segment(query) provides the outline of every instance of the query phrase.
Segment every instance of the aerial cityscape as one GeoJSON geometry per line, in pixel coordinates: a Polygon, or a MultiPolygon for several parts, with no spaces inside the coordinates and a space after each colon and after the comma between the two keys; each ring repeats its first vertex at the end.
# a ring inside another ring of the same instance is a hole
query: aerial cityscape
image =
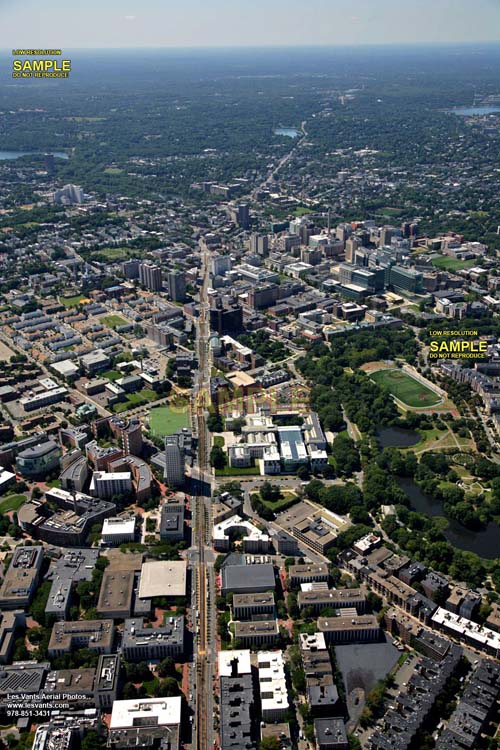
{"type": "Polygon", "coordinates": [[[12,47],[18,60],[59,56],[62,75],[19,78],[9,49],[0,58],[0,750],[495,750],[500,741],[500,43],[398,45],[391,46],[42,51],[12,47]]]}

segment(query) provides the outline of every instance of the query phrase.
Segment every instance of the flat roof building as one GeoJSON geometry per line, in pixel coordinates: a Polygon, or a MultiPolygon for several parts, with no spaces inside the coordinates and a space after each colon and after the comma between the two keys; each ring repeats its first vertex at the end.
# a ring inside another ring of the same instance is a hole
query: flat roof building
{"type": "Polygon", "coordinates": [[[139,592],[140,599],[148,599],[156,597],[181,597],[186,595],[186,561],[152,561],[143,563],[141,573],[139,592]]]}
{"type": "Polygon", "coordinates": [[[26,608],[30,603],[38,582],[39,575],[43,560],[43,547],[18,547],[15,551],[9,567],[0,588],[0,609],[5,610],[26,608]]]}
{"type": "Polygon", "coordinates": [[[168,656],[174,657],[184,655],[184,616],[175,616],[169,618],[163,626],[158,628],[145,627],[143,620],[127,619],[124,625],[122,645],[122,652],[125,659],[131,661],[142,661],[162,659],[168,656]]]}
{"type": "Polygon", "coordinates": [[[319,618],[317,625],[319,631],[323,632],[327,643],[376,642],[380,640],[381,634],[380,626],[375,616],[371,615],[363,615],[363,616],[319,618]]]}
{"type": "Polygon", "coordinates": [[[116,517],[104,519],[101,535],[101,539],[104,544],[111,545],[119,545],[128,542],[133,542],[135,538],[135,528],[136,522],[135,517],[126,518],[116,517]]]}
{"type": "Polygon", "coordinates": [[[270,564],[250,565],[235,565],[227,566],[222,569],[222,591],[223,595],[230,592],[238,594],[247,593],[256,593],[268,591],[274,591],[276,584],[274,567],[270,564]]]}
{"type": "Polygon", "coordinates": [[[142,746],[155,746],[160,743],[171,750],[178,750],[180,737],[180,732],[182,700],[180,696],[164,698],[145,698],[114,701],[109,726],[109,747],[116,750],[142,746]]]}
{"type": "Polygon", "coordinates": [[[261,712],[263,721],[268,722],[275,722],[284,720],[290,707],[288,696],[283,657],[282,651],[262,651],[257,654],[258,677],[261,706],[261,712]]]}
{"type": "Polygon", "coordinates": [[[112,619],[102,620],[61,621],[54,624],[48,646],[48,654],[50,658],[61,656],[74,650],[85,648],[96,651],[103,654],[112,652],[114,637],[114,625],[112,619]]]}

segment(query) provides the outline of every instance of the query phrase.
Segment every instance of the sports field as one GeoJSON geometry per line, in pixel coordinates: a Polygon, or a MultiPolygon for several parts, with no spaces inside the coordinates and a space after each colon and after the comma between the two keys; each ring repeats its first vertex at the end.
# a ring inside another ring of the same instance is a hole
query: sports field
{"type": "Polygon", "coordinates": [[[441,401],[441,397],[406,373],[398,369],[384,369],[370,374],[371,379],[381,386],[387,389],[396,398],[404,404],[411,407],[420,407],[422,408],[434,406],[441,401]]]}
{"type": "Polygon", "coordinates": [[[156,436],[161,437],[171,434],[184,427],[189,427],[189,413],[187,405],[183,406],[176,406],[164,406],[152,408],[150,412],[149,419],[151,433],[156,436]]]}

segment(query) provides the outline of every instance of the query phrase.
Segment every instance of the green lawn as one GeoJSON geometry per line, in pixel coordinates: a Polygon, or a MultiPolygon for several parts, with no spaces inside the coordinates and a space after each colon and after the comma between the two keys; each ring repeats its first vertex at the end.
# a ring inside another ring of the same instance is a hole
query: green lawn
{"type": "Polygon", "coordinates": [[[80,294],[72,296],[66,297],[60,297],[59,300],[64,306],[68,308],[76,306],[84,299],[86,295],[80,294]]]}
{"type": "Polygon", "coordinates": [[[266,501],[261,498],[263,504],[274,512],[278,513],[290,507],[299,501],[299,497],[293,492],[284,490],[282,493],[283,497],[282,497],[276,501],[266,501]]]}
{"type": "Polygon", "coordinates": [[[233,476],[256,475],[260,475],[259,467],[255,466],[241,468],[235,467],[231,467],[227,465],[222,469],[215,469],[216,476],[233,476]]]}
{"type": "Polygon", "coordinates": [[[149,419],[151,433],[156,436],[162,437],[173,433],[179,429],[189,426],[189,413],[187,403],[184,407],[180,406],[162,406],[151,409],[149,419]]]}
{"type": "Polygon", "coordinates": [[[382,387],[386,389],[395,397],[407,406],[414,407],[430,407],[440,403],[441,397],[406,373],[397,369],[384,369],[371,374],[369,377],[382,387]]]}
{"type": "Polygon", "coordinates": [[[473,259],[469,260],[461,260],[446,256],[441,256],[441,257],[432,259],[432,264],[436,267],[440,269],[452,271],[456,271],[472,267],[477,264],[477,260],[473,259]]]}
{"type": "Polygon", "coordinates": [[[128,321],[119,315],[114,314],[110,314],[100,319],[104,324],[113,329],[128,324],[128,321]]]}
{"type": "Polygon", "coordinates": [[[106,378],[111,381],[114,381],[121,377],[122,377],[122,375],[119,371],[115,370],[111,370],[105,371],[102,375],[103,378],[106,378]]]}
{"type": "Polygon", "coordinates": [[[135,393],[128,394],[126,400],[118,403],[113,406],[113,411],[116,413],[120,413],[159,399],[157,393],[150,389],[143,389],[135,393]]]}
{"type": "Polygon", "coordinates": [[[25,495],[11,495],[0,502],[0,513],[6,513],[12,511],[16,511],[25,503],[27,499],[25,495]]]}

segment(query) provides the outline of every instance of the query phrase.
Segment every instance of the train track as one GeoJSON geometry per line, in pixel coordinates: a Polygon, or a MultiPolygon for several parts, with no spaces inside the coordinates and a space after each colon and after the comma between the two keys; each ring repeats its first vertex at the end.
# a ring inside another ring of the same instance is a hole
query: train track
{"type": "MultiPolygon", "coordinates": [[[[212,687],[209,683],[208,644],[210,618],[208,608],[211,604],[208,599],[209,593],[209,582],[205,551],[205,546],[210,543],[210,519],[205,496],[200,492],[196,499],[195,530],[195,546],[198,552],[198,559],[196,573],[196,595],[198,614],[197,640],[195,655],[196,671],[195,750],[209,750],[209,723],[212,719],[210,699],[212,687]]],[[[197,349],[199,368],[198,377],[191,404],[192,418],[198,438],[197,463],[200,481],[204,482],[206,472],[210,471],[208,454],[209,444],[206,417],[206,397],[210,375],[208,351],[209,323],[208,318],[208,250],[202,246],[202,266],[203,284],[200,294],[200,313],[197,332],[197,349]]]]}

